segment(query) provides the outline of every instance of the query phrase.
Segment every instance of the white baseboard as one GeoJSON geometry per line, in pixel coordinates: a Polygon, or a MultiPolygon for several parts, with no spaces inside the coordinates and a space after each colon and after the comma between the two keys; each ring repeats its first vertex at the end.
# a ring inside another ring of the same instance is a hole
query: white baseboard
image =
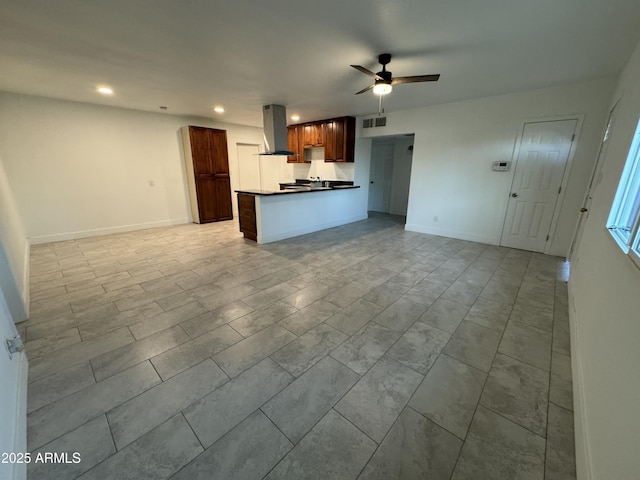
{"type": "Polygon", "coordinates": [[[430,227],[425,227],[424,225],[412,224],[407,223],[405,226],[405,230],[409,231],[458,239],[493,245],[499,245],[499,240],[494,237],[490,236],[472,234],[467,232],[461,232],[438,228],[430,227]]]}
{"type": "Polygon", "coordinates": [[[578,323],[576,320],[576,312],[572,292],[572,284],[570,280],[568,286],[571,353],[572,374],[574,407],[574,428],[576,469],[577,479],[582,480],[590,480],[593,478],[589,436],[587,424],[587,415],[584,388],[583,372],[580,360],[581,356],[581,350],[578,331],[578,323]]]}
{"type": "Polygon", "coordinates": [[[22,279],[21,290],[20,294],[23,301],[25,313],[25,318],[22,320],[26,320],[29,316],[30,298],[30,249],[31,243],[29,239],[25,239],[25,245],[24,252],[25,252],[23,261],[24,263],[23,270],[24,274],[24,278],[22,279]]]}
{"type": "Polygon", "coordinates": [[[40,244],[91,237],[138,230],[167,226],[190,223],[189,217],[165,220],[161,221],[127,225],[80,231],[32,237],[29,240],[31,244],[40,244]]]}
{"type": "Polygon", "coordinates": [[[365,213],[360,215],[332,221],[321,224],[272,233],[266,236],[258,234],[258,243],[261,244],[269,243],[294,237],[347,224],[367,219],[368,215],[365,213]]]}
{"type": "MultiPolygon", "coordinates": [[[[27,452],[27,396],[28,374],[28,359],[25,351],[19,353],[18,361],[20,361],[18,379],[18,389],[16,402],[17,408],[14,427],[15,437],[15,452],[27,452]]],[[[13,480],[27,480],[27,471],[26,464],[17,464],[13,472],[13,480]]]]}

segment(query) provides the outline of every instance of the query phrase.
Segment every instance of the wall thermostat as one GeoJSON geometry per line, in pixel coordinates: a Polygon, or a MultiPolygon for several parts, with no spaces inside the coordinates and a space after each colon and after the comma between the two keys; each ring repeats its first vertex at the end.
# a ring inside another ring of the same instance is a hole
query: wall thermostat
{"type": "Polygon", "coordinates": [[[510,167],[510,161],[494,161],[492,165],[492,170],[495,171],[508,171],[510,167]]]}

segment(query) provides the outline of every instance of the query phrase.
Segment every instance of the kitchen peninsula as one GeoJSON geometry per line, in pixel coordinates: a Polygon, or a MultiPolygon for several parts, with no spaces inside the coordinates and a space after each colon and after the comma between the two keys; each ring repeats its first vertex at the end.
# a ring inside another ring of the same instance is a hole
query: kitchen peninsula
{"type": "Polygon", "coordinates": [[[256,241],[260,244],[273,242],[366,219],[366,203],[361,206],[362,200],[358,185],[336,185],[316,187],[309,186],[275,191],[255,190],[237,190],[240,230],[246,238],[256,241]]]}

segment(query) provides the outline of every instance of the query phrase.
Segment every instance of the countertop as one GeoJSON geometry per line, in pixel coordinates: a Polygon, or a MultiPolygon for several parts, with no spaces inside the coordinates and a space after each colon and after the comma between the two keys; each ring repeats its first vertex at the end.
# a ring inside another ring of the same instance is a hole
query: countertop
{"type": "Polygon", "coordinates": [[[360,186],[352,185],[340,185],[332,187],[302,187],[298,188],[274,191],[254,189],[240,190],[234,190],[237,193],[262,196],[285,195],[314,192],[322,191],[351,189],[360,188],[360,186]]]}

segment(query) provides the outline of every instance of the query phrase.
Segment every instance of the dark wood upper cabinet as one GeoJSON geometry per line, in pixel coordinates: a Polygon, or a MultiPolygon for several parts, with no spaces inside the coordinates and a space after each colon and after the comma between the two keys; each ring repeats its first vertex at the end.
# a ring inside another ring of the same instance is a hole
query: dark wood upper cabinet
{"type": "Polygon", "coordinates": [[[287,163],[311,163],[309,162],[305,162],[303,140],[303,125],[294,125],[287,128],[288,147],[288,151],[289,150],[295,153],[287,157],[287,163]]]}
{"type": "Polygon", "coordinates": [[[355,117],[342,117],[326,121],[325,126],[325,162],[354,162],[355,137],[355,117]]]}
{"type": "Polygon", "coordinates": [[[303,125],[303,137],[304,147],[307,148],[321,147],[324,146],[324,123],[316,122],[312,123],[303,125]]]}
{"type": "Polygon", "coordinates": [[[201,127],[189,126],[182,129],[183,142],[192,215],[194,223],[205,223],[233,218],[232,209],[226,131],[201,127]]]}
{"type": "Polygon", "coordinates": [[[354,162],[355,138],[355,117],[340,117],[311,123],[288,126],[288,148],[296,154],[287,157],[287,163],[311,163],[304,161],[304,148],[324,147],[324,162],[354,162]]]}

